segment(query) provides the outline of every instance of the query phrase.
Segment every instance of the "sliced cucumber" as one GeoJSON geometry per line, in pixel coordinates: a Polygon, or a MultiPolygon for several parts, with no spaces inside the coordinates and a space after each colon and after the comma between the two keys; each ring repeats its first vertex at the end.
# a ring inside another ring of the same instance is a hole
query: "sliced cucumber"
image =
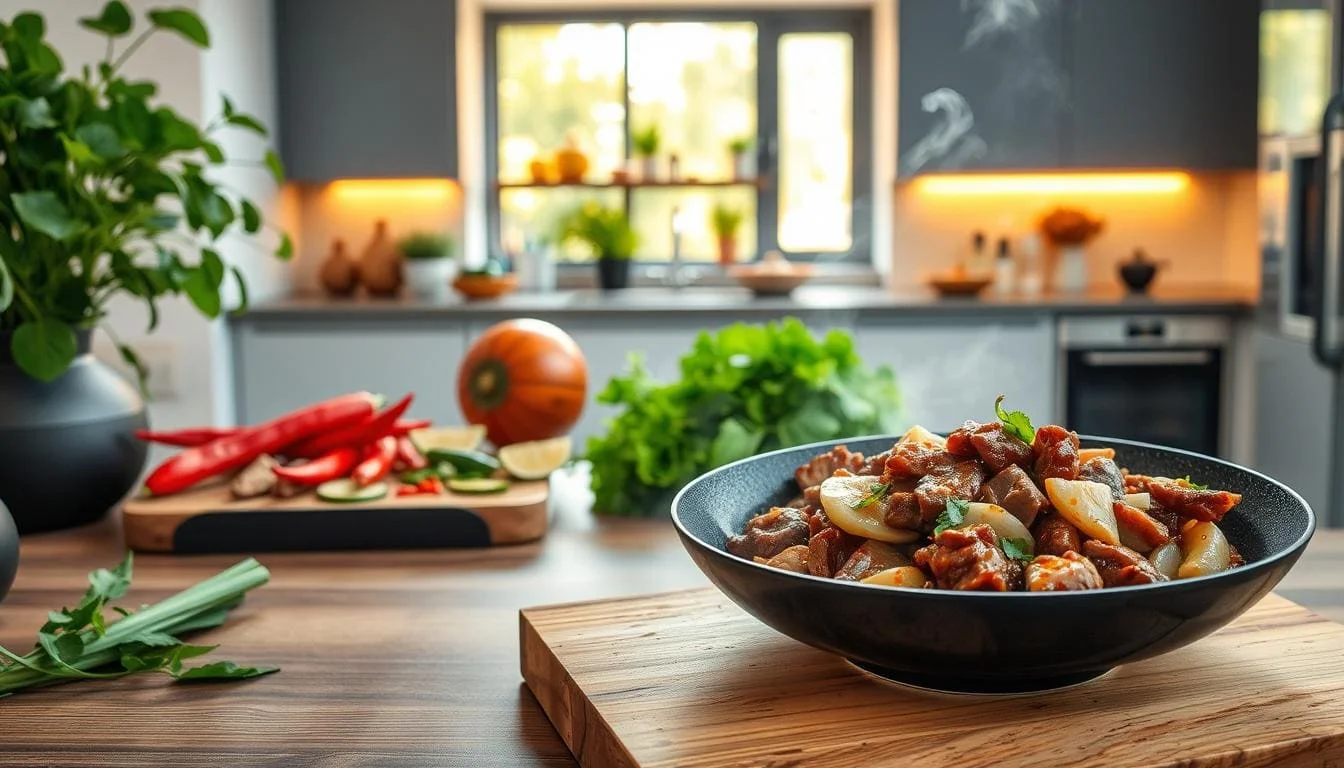
{"type": "Polygon", "coordinates": [[[319,499],[333,503],[354,503],[375,501],[383,498],[390,492],[387,484],[383,482],[377,482],[364,487],[358,486],[351,478],[342,478],[323,483],[317,487],[316,494],[319,499]]]}
{"type": "Polygon", "coordinates": [[[495,478],[451,478],[448,482],[449,489],[455,492],[469,494],[480,494],[499,493],[508,489],[509,485],[507,480],[495,478]]]}
{"type": "Polygon", "coordinates": [[[449,449],[431,449],[426,456],[430,463],[435,465],[445,463],[451,466],[459,478],[484,478],[489,476],[500,468],[500,461],[493,456],[477,451],[449,449]]]}

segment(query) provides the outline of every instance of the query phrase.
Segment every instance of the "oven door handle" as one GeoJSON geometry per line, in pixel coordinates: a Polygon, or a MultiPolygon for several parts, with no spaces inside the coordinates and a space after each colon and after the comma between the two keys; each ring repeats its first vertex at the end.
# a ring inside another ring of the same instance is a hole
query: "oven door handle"
{"type": "Polygon", "coordinates": [[[1213,359],[1212,353],[1205,350],[1168,351],[1158,350],[1149,351],[1092,351],[1083,354],[1083,362],[1090,367],[1123,367],[1166,366],[1198,366],[1210,364],[1213,359]]]}
{"type": "Polygon", "coordinates": [[[1319,181],[1322,206],[1318,233],[1319,255],[1311,254],[1316,260],[1316,301],[1312,344],[1315,356],[1323,365],[1334,367],[1344,362],[1344,341],[1341,337],[1340,278],[1342,246],[1340,241],[1344,236],[1344,204],[1341,193],[1341,157],[1344,153],[1344,102],[1338,94],[1329,101],[1322,122],[1322,158],[1319,181]]]}

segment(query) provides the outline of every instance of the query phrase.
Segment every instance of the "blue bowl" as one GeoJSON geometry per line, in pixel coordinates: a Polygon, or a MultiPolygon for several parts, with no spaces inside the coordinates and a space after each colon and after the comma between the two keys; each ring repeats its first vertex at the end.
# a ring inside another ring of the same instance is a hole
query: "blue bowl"
{"type": "Polygon", "coordinates": [[[1247,564],[1218,574],[1163,583],[1080,592],[996,593],[897,588],[828,579],[771,568],[727,553],[726,537],[740,532],[749,517],[798,495],[793,469],[840,443],[869,456],[889,449],[897,437],[866,437],[826,442],[759,455],[714,470],[689,483],[673,500],[672,517],[682,542],[697,565],[724,594],[760,621],[795,640],[842,656],[860,668],[896,682],[943,691],[986,693],[1025,692],[1063,687],[1091,680],[1122,664],[1150,658],[1187,645],[1228,624],[1272,590],[1300,557],[1316,527],[1310,506],[1290,488],[1253,470],[1203,455],[1126,440],[1083,437],[1083,447],[1114,447],[1118,464],[1136,473],[1177,477],[1189,475],[1213,487],[1241,493],[1244,499],[1219,524],[1247,564]]]}

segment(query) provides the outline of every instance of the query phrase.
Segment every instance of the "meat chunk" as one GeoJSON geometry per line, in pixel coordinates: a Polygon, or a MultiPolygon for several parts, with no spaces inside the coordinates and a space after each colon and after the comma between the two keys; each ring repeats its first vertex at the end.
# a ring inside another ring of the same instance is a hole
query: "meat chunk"
{"type": "Polygon", "coordinates": [[[838,470],[843,468],[857,474],[865,463],[862,454],[852,453],[844,445],[833,447],[830,452],[816,456],[806,464],[799,467],[794,473],[799,489],[819,485],[838,470]]]}
{"type": "Polygon", "coordinates": [[[873,540],[867,540],[858,548],[835,574],[834,579],[857,581],[887,569],[911,564],[911,559],[897,548],[889,544],[873,540]]]}
{"type": "Polygon", "coordinates": [[[887,484],[888,490],[878,503],[885,522],[889,527],[907,530],[919,530],[923,524],[924,519],[914,492],[917,486],[917,481],[905,479],[894,479],[887,484]]]}
{"type": "Polygon", "coordinates": [[[1118,500],[1113,507],[1122,543],[1133,549],[1144,552],[1149,551],[1170,541],[1171,536],[1168,527],[1142,510],[1130,506],[1118,500]]]}
{"type": "Polygon", "coordinates": [[[790,546],[772,558],[755,557],[756,562],[761,563],[767,566],[797,573],[808,573],[808,557],[811,550],[807,544],[790,546]]]}
{"type": "Polygon", "coordinates": [[[989,591],[1011,591],[1020,588],[1023,582],[1022,568],[1018,562],[1007,557],[998,545],[998,537],[989,525],[977,524],[965,528],[944,530],[934,538],[934,543],[917,551],[915,555],[915,564],[933,575],[937,587],[948,589],[989,591]]]}
{"type": "Polygon", "coordinates": [[[808,570],[812,575],[829,578],[836,574],[865,540],[860,537],[853,536],[835,527],[828,527],[810,538],[809,545],[809,552],[807,560],[808,570]]]}
{"type": "Polygon", "coordinates": [[[970,438],[982,425],[972,420],[966,420],[963,425],[949,434],[945,444],[947,452],[963,458],[976,458],[978,454],[970,438]]]}
{"type": "Polygon", "coordinates": [[[890,455],[890,450],[870,457],[866,459],[857,474],[879,476],[885,472],[886,463],[890,455]]]}
{"type": "Polygon", "coordinates": [[[1077,434],[1055,425],[1046,425],[1037,430],[1033,446],[1034,468],[1037,479],[1041,481],[1052,477],[1070,480],[1076,480],[1080,463],[1078,454],[1079,442],[1077,434]]]}
{"type": "Polygon", "coordinates": [[[1101,457],[1095,457],[1080,463],[1077,474],[1077,479],[1092,481],[1108,486],[1112,492],[1113,499],[1117,501],[1122,500],[1125,494],[1125,483],[1119,467],[1112,459],[1101,457]]]}
{"type": "Polygon", "coordinates": [[[1094,564],[1084,556],[1074,551],[1069,551],[1060,556],[1050,555],[1038,555],[1027,566],[1025,570],[1026,587],[1028,591],[1076,591],[1103,588],[1103,580],[1094,564]]]}
{"type": "Polygon", "coordinates": [[[1159,479],[1151,479],[1147,484],[1147,489],[1153,501],[1170,511],[1203,521],[1219,521],[1233,507],[1241,501],[1241,495],[1226,491],[1212,490],[1198,490],[1187,486],[1179,481],[1159,479]]]}
{"type": "Polygon", "coordinates": [[[1077,528],[1055,512],[1049,512],[1038,517],[1033,528],[1033,535],[1036,553],[1062,556],[1068,551],[1082,552],[1082,535],[1077,528]]]}
{"type": "Polygon", "coordinates": [[[940,448],[917,442],[898,443],[891,451],[882,477],[885,483],[890,479],[913,478],[920,478],[931,473],[947,469],[965,460],[940,448]]]}
{"type": "Polygon", "coordinates": [[[924,524],[932,523],[945,508],[949,499],[963,499],[968,500],[976,498],[985,479],[985,471],[982,464],[975,460],[965,460],[948,467],[926,475],[918,481],[914,493],[924,524]]]}
{"type": "Polygon", "coordinates": [[[960,455],[979,458],[995,473],[1000,472],[1010,466],[1017,465],[1025,468],[1031,466],[1033,455],[1032,448],[1017,438],[1007,433],[1001,423],[995,422],[982,425],[969,421],[948,437],[948,451],[960,455]]]}
{"type": "Polygon", "coordinates": [[[1039,512],[1049,505],[1049,500],[1020,466],[1010,464],[982,486],[977,498],[978,501],[996,504],[1002,507],[1028,527],[1032,526],[1039,512]]]}
{"type": "Polygon", "coordinates": [[[1100,574],[1105,587],[1132,586],[1167,581],[1167,577],[1157,570],[1148,559],[1139,553],[1127,547],[1107,544],[1097,540],[1088,540],[1084,545],[1083,552],[1092,562],[1100,574]]]}
{"type": "Polygon", "coordinates": [[[742,535],[729,537],[725,545],[730,553],[748,559],[756,557],[771,558],[789,547],[808,543],[811,530],[807,516],[800,510],[783,507],[776,507],[749,520],[742,535]]]}

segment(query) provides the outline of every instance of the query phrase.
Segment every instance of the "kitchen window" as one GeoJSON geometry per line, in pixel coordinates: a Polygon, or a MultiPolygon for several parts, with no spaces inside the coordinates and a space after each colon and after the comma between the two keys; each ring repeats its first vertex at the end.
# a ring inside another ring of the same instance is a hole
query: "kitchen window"
{"type": "MultiPolygon", "coordinates": [[[[684,260],[711,263],[720,257],[712,219],[716,207],[741,214],[736,260],[748,261],[775,249],[794,260],[867,262],[871,187],[870,14],[859,10],[774,13],[625,14],[584,16],[499,14],[486,16],[488,175],[494,187],[488,216],[493,247],[511,254],[553,243],[562,217],[589,200],[626,211],[640,238],[639,261],[666,262],[674,251],[674,213],[684,260]],[[562,161],[555,153],[570,147],[579,150],[588,164],[580,183],[556,183],[562,161]],[[635,140],[654,126],[660,134],[652,181],[645,179],[635,140]],[[736,163],[729,145],[745,137],[751,141],[744,163],[736,163]]],[[[555,252],[562,261],[587,258],[582,246],[558,244],[555,252]]]]}

